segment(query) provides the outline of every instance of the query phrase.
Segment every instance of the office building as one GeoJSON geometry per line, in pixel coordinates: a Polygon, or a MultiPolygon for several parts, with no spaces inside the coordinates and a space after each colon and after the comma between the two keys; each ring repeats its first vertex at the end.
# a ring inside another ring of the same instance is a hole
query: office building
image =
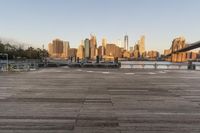
{"type": "Polygon", "coordinates": [[[70,48],[69,51],[69,57],[71,57],[76,58],[77,56],[76,57],[77,53],[77,49],[75,48],[70,48]]]}
{"type": "Polygon", "coordinates": [[[147,56],[150,60],[157,60],[159,56],[159,52],[157,51],[151,50],[153,51],[148,51],[147,56]]]}
{"type": "Polygon", "coordinates": [[[68,41],[63,41],[63,53],[62,57],[68,59],[69,57],[69,52],[70,46],[68,41]]]}
{"type": "Polygon", "coordinates": [[[90,40],[89,39],[85,39],[84,44],[84,49],[85,47],[84,52],[85,50],[84,54],[85,52],[85,58],[89,59],[90,57],[90,40]]]}
{"type": "Polygon", "coordinates": [[[104,56],[105,55],[105,51],[107,43],[107,41],[104,37],[102,40],[101,55],[102,56],[104,56]]]}
{"type": "Polygon", "coordinates": [[[129,59],[131,56],[130,52],[128,51],[124,51],[123,54],[123,58],[125,58],[129,59]]]}
{"type": "Polygon", "coordinates": [[[70,45],[69,47],[69,42],[63,41],[59,39],[56,39],[51,42],[53,43],[49,43],[48,46],[48,51],[50,55],[50,57],[55,58],[68,58],[69,49],[70,45]]]}
{"type": "Polygon", "coordinates": [[[81,44],[78,49],[77,52],[77,58],[82,59],[84,59],[85,55],[84,57],[84,46],[81,44]]]}
{"type": "Polygon", "coordinates": [[[127,50],[128,52],[129,48],[129,42],[128,35],[125,35],[124,38],[124,50],[127,50]]]}
{"type": "Polygon", "coordinates": [[[140,57],[139,50],[139,44],[136,44],[134,47],[133,55],[135,59],[138,59],[140,57]]]}
{"type": "Polygon", "coordinates": [[[141,36],[141,37],[138,43],[139,47],[139,51],[141,58],[142,56],[145,51],[145,36],[141,36]]]}
{"type": "Polygon", "coordinates": [[[106,56],[116,57],[121,58],[122,57],[122,53],[120,47],[119,47],[114,44],[107,44],[106,47],[106,56]]]}
{"type": "Polygon", "coordinates": [[[97,41],[95,36],[93,35],[91,35],[90,42],[90,59],[96,59],[96,57],[97,51],[96,53],[97,47],[97,41]]]}

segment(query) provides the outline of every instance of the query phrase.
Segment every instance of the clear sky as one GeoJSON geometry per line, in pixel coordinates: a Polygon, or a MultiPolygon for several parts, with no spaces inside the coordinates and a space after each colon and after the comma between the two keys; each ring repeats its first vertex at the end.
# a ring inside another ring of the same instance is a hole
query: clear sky
{"type": "Polygon", "coordinates": [[[146,35],[146,47],[148,51],[154,49],[160,51],[169,48],[173,39],[179,36],[184,36],[188,42],[200,41],[200,0],[0,0],[0,37],[16,39],[15,40],[31,44],[35,47],[41,47],[43,43],[47,48],[47,45],[52,39],[59,38],[70,42],[71,47],[76,47],[81,43],[79,42],[87,37],[92,33],[96,35],[99,43],[103,37],[106,37],[108,41],[115,41],[119,39],[123,40],[123,36],[127,34],[129,35],[130,45],[134,45],[141,35],[146,35]]]}

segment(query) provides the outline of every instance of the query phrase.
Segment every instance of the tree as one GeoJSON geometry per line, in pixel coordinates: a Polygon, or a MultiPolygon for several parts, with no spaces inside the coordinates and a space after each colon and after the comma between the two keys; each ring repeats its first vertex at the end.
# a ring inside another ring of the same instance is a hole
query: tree
{"type": "Polygon", "coordinates": [[[3,53],[4,51],[4,45],[0,40],[0,53],[3,53]]]}
{"type": "Polygon", "coordinates": [[[9,55],[9,59],[24,59],[22,58],[31,59],[43,59],[43,57],[48,57],[49,54],[48,53],[46,50],[42,50],[39,48],[35,49],[32,47],[27,48],[29,49],[25,49],[24,50],[23,45],[17,45],[19,46],[8,44],[10,43],[3,44],[0,40],[0,53],[7,53],[9,55]]]}

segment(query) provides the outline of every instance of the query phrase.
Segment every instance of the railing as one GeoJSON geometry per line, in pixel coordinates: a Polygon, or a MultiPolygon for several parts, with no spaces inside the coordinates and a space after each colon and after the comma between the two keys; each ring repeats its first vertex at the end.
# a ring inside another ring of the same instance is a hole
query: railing
{"type": "MultiPolygon", "coordinates": [[[[178,70],[188,70],[189,68],[188,64],[186,63],[175,63],[167,64],[151,63],[142,63],[144,64],[140,63],[135,63],[121,62],[121,68],[137,69],[169,69],[173,70],[171,69],[178,70]]],[[[192,66],[192,70],[200,70],[200,64],[193,64],[192,66]]]]}
{"type": "Polygon", "coordinates": [[[37,60],[33,60],[17,61],[9,61],[8,66],[7,63],[4,63],[6,62],[1,60],[0,63],[0,71],[17,71],[21,72],[22,71],[26,71],[35,70],[39,68],[39,61],[37,60]]]}

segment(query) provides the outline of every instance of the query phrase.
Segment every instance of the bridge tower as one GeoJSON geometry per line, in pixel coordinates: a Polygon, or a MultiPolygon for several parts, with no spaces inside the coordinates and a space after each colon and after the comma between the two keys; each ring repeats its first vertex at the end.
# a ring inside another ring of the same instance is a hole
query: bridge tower
{"type": "Polygon", "coordinates": [[[171,62],[185,62],[186,60],[186,52],[181,52],[177,53],[175,52],[185,47],[186,45],[186,43],[184,42],[186,42],[184,37],[178,37],[180,38],[176,38],[173,40],[171,50],[173,54],[172,54],[171,58],[171,62]]]}

